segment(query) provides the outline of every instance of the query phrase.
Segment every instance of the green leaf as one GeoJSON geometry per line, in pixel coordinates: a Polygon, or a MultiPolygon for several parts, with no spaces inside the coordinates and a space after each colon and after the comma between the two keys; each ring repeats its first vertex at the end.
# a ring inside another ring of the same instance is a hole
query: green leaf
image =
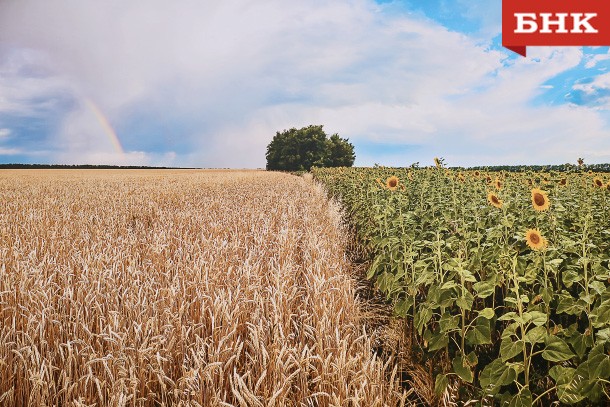
{"type": "Polygon", "coordinates": [[[441,286],[442,291],[443,290],[452,289],[458,287],[458,286],[455,281],[451,280],[446,282],[441,286]]]}
{"type": "Polygon", "coordinates": [[[491,337],[490,321],[486,319],[478,318],[476,322],[475,326],[471,327],[466,334],[466,341],[471,345],[492,344],[491,337]]]}
{"type": "Polygon", "coordinates": [[[472,383],[474,377],[473,373],[471,369],[461,355],[455,357],[452,362],[453,366],[454,373],[455,373],[463,380],[469,383],[472,383]]]}
{"type": "Polygon", "coordinates": [[[556,382],[563,376],[567,374],[573,374],[573,373],[575,369],[558,365],[554,365],[549,371],[549,376],[556,382]]]}
{"type": "Polygon", "coordinates": [[[458,298],[456,301],[456,305],[461,308],[463,309],[470,310],[472,309],[472,305],[474,301],[474,296],[469,292],[464,290],[463,295],[463,296],[458,298]]]}
{"type": "Polygon", "coordinates": [[[444,374],[437,374],[434,387],[434,391],[437,396],[441,396],[445,391],[448,385],[448,379],[446,375],[444,374]]]}
{"type": "Polygon", "coordinates": [[[596,337],[597,343],[603,343],[610,342],[610,328],[606,328],[602,330],[601,330],[596,333],[596,337]]]}
{"type": "Polygon", "coordinates": [[[518,318],[518,314],[515,312],[507,312],[499,317],[498,320],[499,321],[513,321],[517,319],[518,318]]]}
{"type": "Polygon", "coordinates": [[[557,362],[568,360],[574,357],[574,353],[570,349],[566,342],[562,339],[554,335],[549,335],[545,341],[545,348],[542,353],[542,357],[548,361],[557,362]]]}
{"type": "Polygon", "coordinates": [[[605,347],[602,345],[598,345],[590,351],[588,359],[577,367],[572,378],[566,385],[575,395],[584,397],[593,402],[597,402],[601,397],[603,393],[603,387],[599,379],[608,380],[610,373],[610,363],[609,356],[605,354],[605,347]]]}
{"type": "Polygon", "coordinates": [[[439,333],[433,333],[430,337],[428,345],[428,350],[431,351],[435,351],[443,348],[447,346],[449,337],[446,333],[437,332],[439,333]]]}
{"type": "Polygon", "coordinates": [[[590,319],[592,324],[595,328],[603,328],[610,325],[610,300],[606,300],[601,303],[598,307],[593,310],[590,315],[590,319]]]}
{"type": "MultiPolygon", "coordinates": [[[[598,378],[608,380],[610,377],[610,357],[604,353],[593,355],[592,351],[588,361],[593,371],[590,377],[593,378],[598,378]]],[[[603,345],[601,347],[603,352],[603,345]]]]}
{"type": "Polygon", "coordinates": [[[562,369],[553,371],[554,376],[556,376],[557,394],[559,400],[563,403],[571,404],[576,403],[584,399],[585,397],[579,393],[578,388],[579,384],[583,381],[582,377],[575,377],[576,368],[563,367],[562,369]]]}
{"type": "Polygon", "coordinates": [[[600,281],[595,280],[590,282],[589,283],[589,288],[590,288],[596,292],[598,293],[596,294],[602,295],[606,290],[606,285],[600,281]]]}
{"type": "Polygon", "coordinates": [[[384,254],[376,256],[376,257],[368,271],[366,276],[369,280],[373,278],[377,273],[378,269],[382,262],[385,256],[383,255],[384,254]]]}
{"type": "Polygon", "coordinates": [[[477,280],[473,273],[470,271],[466,269],[461,268],[457,268],[458,272],[463,279],[467,282],[471,282],[475,283],[478,281],[477,280]]]}
{"type": "Polygon", "coordinates": [[[414,324],[418,332],[421,336],[424,326],[431,320],[433,314],[432,310],[425,306],[420,306],[418,311],[415,315],[414,320],[414,324]]]}
{"type": "Polygon", "coordinates": [[[519,325],[515,322],[513,322],[505,328],[502,332],[501,337],[502,339],[506,338],[510,338],[514,336],[516,336],[517,329],[519,329],[519,325]]]}
{"type": "Polygon", "coordinates": [[[556,311],[559,314],[564,313],[570,315],[578,315],[587,310],[586,309],[585,306],[581,304],[568,294],[564,292],[564,293],[560,294],[558,303],[556,311]]]}
{"type": "Polygon", "coordinates": [[[493,395],[497,394],[502,387],[511,383],[515,380],[517,376],[515,371],[499,359],[496,359],[489,364],[480,372],[479,377],[480,384],[486,394],[493,395]]]}
{"type": "Polygon", "coordinates": [[[492,319],[495,315],[495,313],[493,309],[491,308],[486,308],[480,311],[479,312],[479,316],[488,319],[492,319]]]}
{"type": "Polygon", "coordinates": [[[457,328],[459,325],[460,319],[459,315],[452,316],[449,312],[445,312],[441,317],[439,321],[440,331],[446,333],[457,328]]]}
{"type": "Polygon", "coordinates": [[[547,320],[547,316],[545,313],[538,311],[530,311],[524,313],[523,316],[525,323],[532,323],[537,326],[541,326],[546,324],[547,320]]]}
{"type": "Polygon", "coordinates": [[[581,281],[584,277],[579,273],[573,270],[567,270],[562,272],[562,280],[566,288],[570,288],[573,284],[573,283],[581,281]]]}
{"type": "Polygon", "coordinates": [[[541,296],[543,300],[546,304],[550,304],[551,300],[552,301],[554,293],[554,290],[550,287],[546,287],[548,288],[543,288],[540,293],[541,296]]]}
{"type": "Polygon", "coordinates": [[[546,337],[547,333],[546,327],[544,326],[537,326],[526,333],[524,340],[528,343],[532,344],[539,343],[543,343],[546,337]]]}
{"type": "Polygon", "coordinates": [[[495,291],[495,283],[488,281],[481,281],[476,283],[472,286],[477,293],[478,298],[486,298],[493,294],[495,291]]]}
{"type": "Polygon", "coordinates": [[[477,353],[473,351],[468,354],[464,360],[464,363],[468,364],[468,366],[472,367],[476,367],[478,363],[478,358],[477,353]]]}
{"type": "Polygon", "coordinates": [[[404,318],[407,316],[411,306],[412,302],[406,299],[400,299],[394,306],[394,310],[396,314],[396,315],[400,316],[404,318]]]}
{"type": "Polygon", "coordinates": [[[586,353],[588,348],[593,347],[593,336],[589,334],[583,334],[577,331],[568,339],[568,343],[572,346],[579,358],[582,358],[586,353]]]}
{"type": "Polygon", "coordinates": [[[515,341],[510,337],[505,337],[501,342],[500,349],[500,353],[502,362],[505,362],[523,352],[523,341],[519,340],[515,341]]]}

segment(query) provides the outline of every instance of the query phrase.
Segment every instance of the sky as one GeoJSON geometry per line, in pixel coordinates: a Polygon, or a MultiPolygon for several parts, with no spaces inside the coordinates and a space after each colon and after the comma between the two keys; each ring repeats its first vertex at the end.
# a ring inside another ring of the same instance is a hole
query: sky
{"type": "Polygon", "coordinates": [[[434,157],[443,157],[448,166],[552,164],[575,163],[580,156],[589,164],[610,162],[610,52],[608,47],[528,47],[527,59],[501,47],[501,0],[330,0],[129,0],[84,1],[80,0],[0,0],[0,163],[103,164],[218,168],[264,168],[266,147],[278,131],[321,123],[328,135],[337,133],[355,146],[356,166],[386,165],[390,166],[431,165],[434,157]]]}

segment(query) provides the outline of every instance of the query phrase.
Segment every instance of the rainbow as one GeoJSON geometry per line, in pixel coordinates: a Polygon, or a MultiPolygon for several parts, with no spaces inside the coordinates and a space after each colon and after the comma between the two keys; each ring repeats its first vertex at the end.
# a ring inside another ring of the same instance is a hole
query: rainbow
{"type": "Polygon", "coordinates": [[[98,106],[89,98],[84,98],[85,103],[94,114],[99,122],[105,133],[108,138],[116,151],[121,155],[126,154],[117,135],[115,131],[106,117],[98,106]]]}

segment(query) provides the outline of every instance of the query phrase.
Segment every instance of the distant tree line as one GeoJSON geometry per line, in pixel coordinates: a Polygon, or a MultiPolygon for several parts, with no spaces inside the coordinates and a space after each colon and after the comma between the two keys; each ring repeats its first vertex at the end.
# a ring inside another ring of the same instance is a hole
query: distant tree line
{"type": "Polygon", "coordinates": [[[552,171],[559,172],[571,172],[588,171],[590,170],[596,172],[610,172],[610,164],[607,163],[603,164],[588,164],[578,165],[566,163],[568,164],[556,165],[533,165],[513,166],[509,165],[495,166],[482,166],[470,167],[467,169],[475,170],[496,171],[519,172],[531,171],[544,172],[548,172],[552,171]]]}
{"type": "Polygon", "coordinates": [[[266,158],[267,162],[266,169],[284,171],[308,171],[313,167],[351,167],[355,160],[354,146],[346,139],[341,138],[336,132],[329,137],[324,131],[322,125],[311,125],[300,129],[293,128],[278,132],[267,147],[266,158]]]}

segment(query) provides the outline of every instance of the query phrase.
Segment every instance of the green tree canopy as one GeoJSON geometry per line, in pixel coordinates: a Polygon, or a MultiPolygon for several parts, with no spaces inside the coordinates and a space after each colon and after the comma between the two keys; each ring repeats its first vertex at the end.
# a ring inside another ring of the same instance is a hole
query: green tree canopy
{"type": "Polygon", "coordinates": [[[266,157],[267,161],[266,170],[298,171],[309,170],[312,166],[323,167],[352,166],[355,159],[354,146],[346,139],[341,138],[336,132],[328,138],[321,125],[312,125],[299,129],[293,128],[276,133],[273,139],[267,147],[266,157]]]}

